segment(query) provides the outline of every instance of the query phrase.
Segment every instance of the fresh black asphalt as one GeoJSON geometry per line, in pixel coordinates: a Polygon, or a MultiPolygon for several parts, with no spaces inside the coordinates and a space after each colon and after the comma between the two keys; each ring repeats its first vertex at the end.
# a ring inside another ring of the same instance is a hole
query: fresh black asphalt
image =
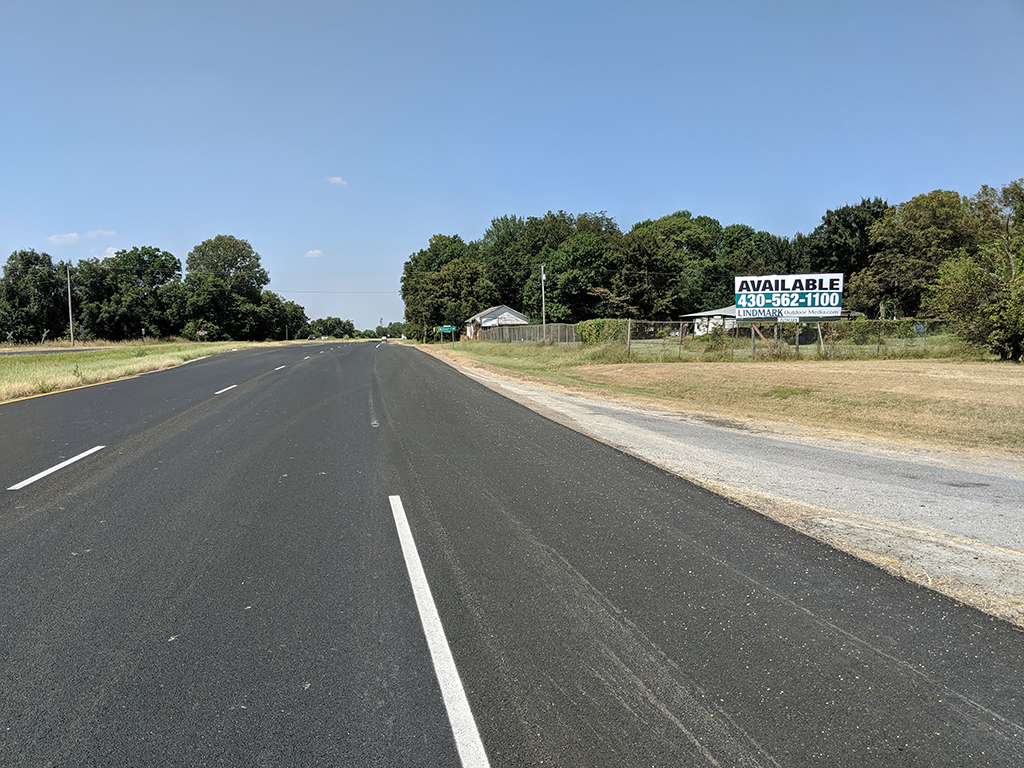
{"type": "Polygon", "coordinates": [[[400,494],[491,765],[632,766],[1019,766],[1024,764],[1024,632],[926,590],[901,581],[691,484],[537,416],[412,348],[364,343],[284,347],[233,353],[125,381],[0,406],[0,481],[3,489],[98,444],[107,448],[20,490],[0,490],[0,764],[16,766],[458,766],[452,734],[398,544],[387,497],[400,494]]]}

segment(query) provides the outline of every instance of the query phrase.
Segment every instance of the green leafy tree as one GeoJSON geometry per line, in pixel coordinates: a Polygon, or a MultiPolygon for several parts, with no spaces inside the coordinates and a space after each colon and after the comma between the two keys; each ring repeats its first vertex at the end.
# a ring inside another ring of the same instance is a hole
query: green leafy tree
{"type": "Polygon", "coordinates": [[[1020,225],[1024,212],[1024,178],[1006,184],[998,190],[986,185],[974,196],[970,198],[971,210],[979,222],[980,228],[981,249],[985,252],[985,258],[1001,278],[1008,281],[1015,279],[1019,271],[1024,250],[1024,229],[1020,225]]]}
{"type": "Polygon", "coordinates": [[[967,342],[982,346],[986,345],[992,329],[992,318],[994,306],[999,300],[1001,287],[997,278],[973,259],[960,255],[946,260],[940,264],[936,281],[927,289],[921,307],[926,313],[946,321],[954,332],[967,342]]]}
{"type": "Polygon", "coordinates": [[[481,263],[484,267],[486,276],[494,285],[498,293],[498,303],[517,308],[522,306],[523,288],[529,276],[531,267],[531,255],[520,241],[526,229],[526,221],[520,217],[507,215],[493,219],[480,242],[481,263]]]}
{"type": "Polygon", "coordinates": [[[1024,362],[1024,275],[1018,274],[1007,287],[1003,299],[992,308],[991,329],[987,340],[989,348],[1002,359],[1024,362]]]}
{"type": "Polygon", "coordinates": [[[357,337],[357,331],[351,320],[342,320],[341,318],[328,316],[328,317],[315,320],[310,323],[310,331],[317,336],[327,336],[340,339],[357,337]]]}
{"type": "Polygon", "coordinates": [[[168,327],[164,297],[160,289],[169,282],[180,279],[181,262],[171,254],[154,247],[147,246],[118,251],[112,257],[82,261],[78,264],[75,275],[75,285],[80,304],[80,321],[92,336],[112,340],[120,340],[139,337],[144,327],[149,336],[159,335],[168,327]]]}
{"type": "Polygon", "coordinates": [[[956,333],[967,342],[986,347],[1003,359],[1020,360],[1024,343],[1024,275],[1017,270],[1021,257],[1023,240],[1019,225],[1020,217],[1024,210],[1023,180],[1017,180],[998,190],[985,186],[969,202],[971,212],[979,224],[979,247],[970,257],[964,249],[959,249],[956,256],[941,263],[937,279],[929,287],[923,302],[924,310],[945,320],[956,333]]]}
{"type": "Polygon", "coordinates": [[[977,253],[981,230],[979,220],[972,213],[967,199],[952,191],[935,190],[888,209],[870,229],[871,246],[875,251],[869,266],[850,281],[847,305],[852,309],[884,316],[913,316],[919,311],[925,290],[937,279],[939,264],[959,253],[971,259],[977,253]]]}
{"type": "Polygon", "coordinates": [[[411,255],[404,265],[401,281],[401,290],[404,299],[407,292],[414,292],[418,280],[424,275],[439,272],[444,266],[457,259],[478,259],[479,246],[468,244],[458,235],[449,236],[437,233],[430,238],[428,247],[411,255]]]}
{"type": "MultiPolygon", "coordinates": [[[[711,287],[707,284],[709,271],[721,246],[722,227],[716,220],[702,216],[695,219],[689,211],[680,211],[661,218],[637,223],[622,239],[619,248],[618,270],[611,281],[613,294],[618,293],[627,297],[627,306],[636,308],[633,316],[649,319],[670,319],[682,314],[703,309],[702,304],[711,287]]],[[[630,316],[609,314],[609,317],[630,316]]]]}
{"type": "MultiPolygon", "coordinates": [[[[498,295],[493,283],[486,279],[480,259],[480,246],[476,243],[465,243],[459,235],[450,236],[438,234],[431,237],[427,248],[411,255],[404,266],[401,281],[401,294],[405,307],[406,326],[413,338],[423,338],[423,328],[446,324],[450,315],[457,315],[462,311],[455,308],[465,302],[453,298],[479,294],[494,302],[498,295]],[[467,285],[458,284],[458,280],[468,280],[467,285]],[[470,269],[471,263],[476,269],[470,269]]],[[[485,304],[466,315],[467,317],[491,305],[485,304]]],[[[452,322],[459,324],[463,318],[456,318],[452,322]]],[[[476,300],[469,300],[469,304],[476,304],[476,300]]]]}
{"type": "MultiPolygon", "coordinates": [[[[16,251],[9,257],[3,269],[3,276],[0,280],[0,331],[12,332],[14,340],[37,342],[62,335],[68,328],[65,269],[65,264],[55,265],[50,255],[29,249],[16,251]]],[[[0,340],[6,340],[5,332],[0,340]]]]}
{"type": "Polygon", "coordinates": [[[449,324],[461,326],[466,319],[495,304],[498,296],[495,286],[486,278],[482,265],[470,258],[459,258],[446,264],[438,271],[424,274],[416,283],[415,290],[406,300],[406,327],[417,338],[422,338],[424,325],[428,328],[449,324]]]}
{"type": "Polygon", "coordinates": [[[228,291],[248,299],[253,304],[258,303],[261,291],[270,281],[269,273],[261,266],[260,256],[247,241],[226,235],[218,235],[195,246],[188,255],[186,264],[189,275],[207,275],[220,279],[228,291]]]}
{"type": "Polygon", "coordinates": [[[184,322],[183,332],[187,335],[206,329],[208,339],[212,337],[240,340],[261,340],[269,338],[284,338],[286,324],[294,323],[304,328],[306,321],[302,308],[263,288],[270,282],[269,273],[261,266],[260,257],[248,242],[231,236],[219,235],[194,247],[187,257],[187,273],[183,282],[184,308],[179,307],[176,316],[184,322]]]}
{"type": "MultiPolygon", "coordinates": [[[[596,236],[604,241],[615,251],[623,235],[614,220],[602,212],[573,215],[561,210],[557,212],[548,211],[544,216],[523,219],[513,216],[506,216],[493,220],[480,243],[480,260],[484,264],[486,275],[499,291],[498,301],[516,309],[530,311],[528,306],[534,299],[539,264],[550,262],[555,252],[571,237],[584,234],[596,236]]],[[[539,319],[539,308],[536,313],[539,319]]]]}
{"type": "Polygon", "coordinates": [[[261,299],[257,311],[259,326],[256,337],[271,340],[282,340],[305,336],[308,330],[309,322],[303,308],[295,302],[287,300],[272,291],[264,290],[261,295],[261,299]]]}
{"type": "MultiPolygon", "coordinates": [[[[597,317],[599,306],[628,306],[627,298],[605,288],[616,271],[617,255],[605,238],[598,234],[580,234],[571,236],[552,254],[545,270],[547,275],[546,296],[546,309],[548,322],[577,322],[597,317]]],[[[526,308],[533,317],[541,319],[542,299],[540,287],[540,265],[536,265],[526,289],[526,308]]]]}
{"type": "Polygon", "coordinates": [[[807,238],[804,268],[798,271],[830,273],[841,272],[849,277],[869,267],[878,247],[878,243],[871,243],[871,228],[882,219],[889,207],[886,201],[876,197],[871,199],[863,198],[860,203],[827,210],[821,222],[807,238]]]}

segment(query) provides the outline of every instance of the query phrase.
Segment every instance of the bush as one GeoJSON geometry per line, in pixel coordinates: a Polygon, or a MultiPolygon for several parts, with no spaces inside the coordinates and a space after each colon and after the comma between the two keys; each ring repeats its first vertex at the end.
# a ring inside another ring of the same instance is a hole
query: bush
{"type": "Polygon", "coordinates": [[[626,341],[629,320],[623,319],[603,319],[599,318],[580,322],[575,325],[581,341],[585,345],[592,345],[612,341],[626,341]]]}
{"type": "Polygon", "coordinates": [[[718,352],[730,349],[731,341],[724,328],[720,325],[713,328],[705,337],[705,352],[709,353],[714,352],[718,352]]]}

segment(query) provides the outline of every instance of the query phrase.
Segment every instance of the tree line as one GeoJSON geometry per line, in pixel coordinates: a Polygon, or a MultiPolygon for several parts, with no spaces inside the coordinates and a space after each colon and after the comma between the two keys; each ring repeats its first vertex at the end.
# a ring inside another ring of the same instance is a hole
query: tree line
{"type": "Polygon", "coordinates": [[[435,235],[405,262],[401,282],[407,333],[421,339],[426,329],[449,324],[459,325],[481,310],[500,303],[524,312],[535,322],[541,322],[543,272],[547,322],[576,322],[598,318],[675,319],[682,315],[732,305],[734,276],[836,272],[846,275],[845,308],[876,318],[927,317],[944,320],[967,341],[986,347],[1004,359],[1019,359],[1024,352],[1024,280],[1020,268],[1024,235],[1019,224],[1024,210],[1024,178],[995,189],[986,185],[972,197],[940,189],[892,206],[877,196],[827,211],[814,231],[783,237],[742,224],[723,225],[713,217],[683,211],[637,223],[625,234],[605,212],[573,215],[562,211],[524,218],[510,214],[495,218],[479,240],[466,241],[458,235],[435,235]]]}
{"type": "Polygon", "coordinates": [[[328,317],[310,322],[303,307],[267,289],[271,277],[261,263],[261,257],[246,240],[220,234],[195,246],[188,255],[184,277],[180,260],[168,252],[148,245],[119,251],[108,257],[82,260],[76,264],[54,261],[50,255],[30,249],[16,251],[8,258],[0,278],[0,342],[35,342],[69,336],[68,281],[75,337],[86,339],[124,340],[148,337],[183,337],[188,339],[254,341],[305,338],[307,334],[358,338],[374,331],[357,331],[351,321],[328,317]]]}

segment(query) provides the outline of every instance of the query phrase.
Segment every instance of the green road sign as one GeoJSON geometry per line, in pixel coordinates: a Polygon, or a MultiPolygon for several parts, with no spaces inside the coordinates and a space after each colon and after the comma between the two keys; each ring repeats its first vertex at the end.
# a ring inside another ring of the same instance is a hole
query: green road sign
{"type": "Polygon", "coordinates": [[[453,333],[457,331],[457,327],[448,325],[446,326],[441,326],[438,330],[442,333],[453,333]]]}

